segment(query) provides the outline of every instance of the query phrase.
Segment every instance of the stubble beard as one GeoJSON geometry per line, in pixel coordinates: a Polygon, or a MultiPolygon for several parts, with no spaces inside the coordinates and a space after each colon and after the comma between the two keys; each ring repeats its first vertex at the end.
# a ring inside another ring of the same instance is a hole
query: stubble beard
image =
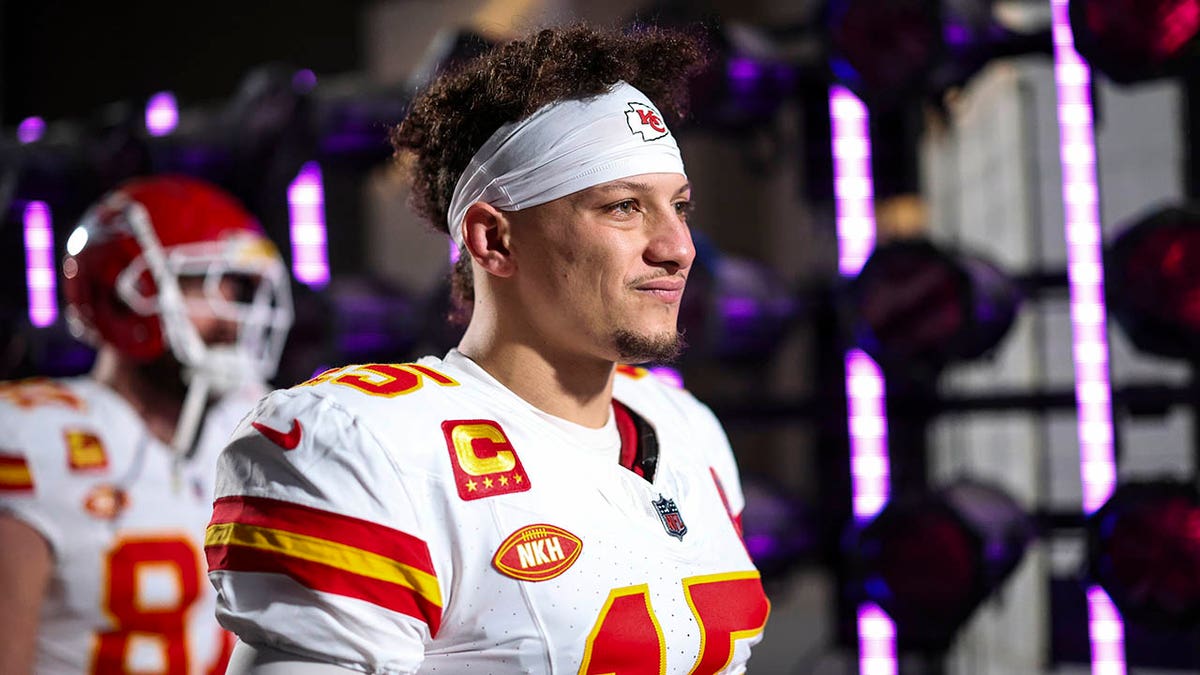
{"type": "Polygon", "coordinates": [[[680,356],[686,345],[682,332],[672,331],[653,335],[637,333],[623,329],[618,329],[613,334],[613,342],[617,350],[621,363],[629,364],[656,363],[664,364],[673,362],[680,356]]]}

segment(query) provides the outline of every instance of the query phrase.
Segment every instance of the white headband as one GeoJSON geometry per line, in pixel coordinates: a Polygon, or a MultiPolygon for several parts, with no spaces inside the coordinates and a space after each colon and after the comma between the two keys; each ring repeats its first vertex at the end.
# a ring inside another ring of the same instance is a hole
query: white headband
{"type": "Polygon", "coordinates": [[[679,148],[657,109],[641,91],[622,81],[615,84],[608,93],[582,100],[563,100],[545,106],[524,120],[502,126],[480,147],[457,182],[448,211],[448,230],[457,247],[463,246],[462,227],[467,208],[475,202],[485,202],[501,210],[510,211],[536,206],[605,182],[645,173],[685,173],[679,148]]]}

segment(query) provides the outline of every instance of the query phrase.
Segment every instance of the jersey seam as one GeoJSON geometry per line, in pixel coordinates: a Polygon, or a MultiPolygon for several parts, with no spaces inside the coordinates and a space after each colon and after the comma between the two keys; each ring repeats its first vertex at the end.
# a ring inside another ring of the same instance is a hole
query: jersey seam
{"type": "MultiPolygon", "coordinates": [[[[551,632],[546,628],[545,623],[541,616],[536,610],[536,605],[530,595],[530,583],[518,583],[517,586],[530,617],[534,623],[541,638],[543,647],[542,656],[545,660],[547,673],[552,675],[556,672],[554,658],[555,649],[551,639],[551,632]]],[[[495,531],[502,536],[505,529],[498,512],[497,503],[493,502],[488,506],[495,527],[495,531]]]]}

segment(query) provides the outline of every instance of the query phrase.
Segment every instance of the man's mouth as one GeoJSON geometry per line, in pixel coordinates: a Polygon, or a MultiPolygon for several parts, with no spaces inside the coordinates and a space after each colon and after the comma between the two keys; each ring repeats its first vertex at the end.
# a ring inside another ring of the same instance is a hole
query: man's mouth
{"type": "Polygon", "coordinates": [[[666,303],[676,303],[680,301],[687,281],[683,277],[673,276],[653,279],[635,285],[635,291],[653,296],[666,303]]]}

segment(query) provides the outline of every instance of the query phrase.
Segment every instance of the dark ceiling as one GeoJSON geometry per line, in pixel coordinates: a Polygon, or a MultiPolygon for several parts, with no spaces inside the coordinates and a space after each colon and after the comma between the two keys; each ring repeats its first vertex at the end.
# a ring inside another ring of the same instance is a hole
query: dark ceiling
{"type": "Polygon", "coordinates": [[[246,72],[263,62],[278,61],[312,69],[319,75],[357,70],[362,66],[359,38],[363,0],[287,2],[272,1],[152,2],[148,0],[126,0],[105,2],[0,0],[0,124],[11,128],[26,116],[38,115],[50,120],[90,116],[108,103],[128,99],[140,103],[152,92],[167,89],[174,91],[182,105],[211,101],[231,95],[246,72]]]}

